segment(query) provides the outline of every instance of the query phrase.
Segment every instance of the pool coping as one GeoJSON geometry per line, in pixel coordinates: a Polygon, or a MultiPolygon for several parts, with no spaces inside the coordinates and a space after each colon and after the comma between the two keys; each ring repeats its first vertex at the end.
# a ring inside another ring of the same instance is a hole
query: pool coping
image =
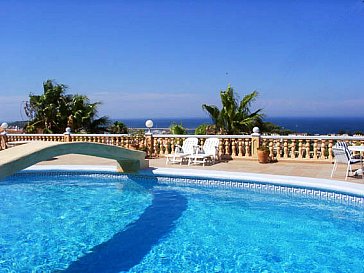
{"type": "MultiPolygon", "coordinates": [[[[214,170],[186,169],[164,168],[150,168],[141,170],[136,174],[145,175],[180,176],[186,178],[192,178],[194,177],[201,178],[239,180],[250,181],[285,186],[291,186],[300,188],[305,187],[313,189],[343,193],[364,197],[364,184],[361,184],[328,179],[293,176],[276,175],[255,173],[219,171],[214,170]]],[[[54,170],[65,171],[85,171],[90,172],[94,171],[111,172],[116,172],[116,166],[88,165],[35,165],[24,170],[27,171],[50,171],[54,170]]]]}

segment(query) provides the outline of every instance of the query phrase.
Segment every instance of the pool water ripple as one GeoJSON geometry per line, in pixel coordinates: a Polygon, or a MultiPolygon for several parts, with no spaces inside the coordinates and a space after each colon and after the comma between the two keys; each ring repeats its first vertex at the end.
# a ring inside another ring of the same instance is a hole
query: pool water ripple
{"type": "Polygon", "coordinates": [[[86,175],[48,176],[27,175],[23,177],[12,177],[0,185],[0,197],[3,202],[0,212],[0,272],[53,272],[58,271],[81,272],[364,272],[364,207],[337,203],[327,200],[280,194],[276,192],[257,192],[239,189],[213,188],[188,185],[183,186],[163,184],[158,184],[154,181],[146,183],[137,179],[106,175],[90,176],[86,175]]]}
{"type": "Polygon", "coordinates": [[[82,182],[79,178],[42,177],[42,179],[35,178],[33,183],[28,180],[16,179],[9,182],[3,182],[0,186],[0,200],[3,200],[0,218],[1,229],[0,234],[1,248],[0,258],[1,262],[0,273],[5,268],[11,268],[16,272],[30,272],[36,268],[36,272],[48,272],[67,268],[71,262],[89,252],[92,247],[98,245],[107,240],[130,223],[136,220],[151,203],[152,197],[148,191],[134,190],[123,190],[125,184],[119,181],[109,184],[104,180],[88,178],[82,182]],[[91,180],[91,186],[86,184],[91,180]]]}

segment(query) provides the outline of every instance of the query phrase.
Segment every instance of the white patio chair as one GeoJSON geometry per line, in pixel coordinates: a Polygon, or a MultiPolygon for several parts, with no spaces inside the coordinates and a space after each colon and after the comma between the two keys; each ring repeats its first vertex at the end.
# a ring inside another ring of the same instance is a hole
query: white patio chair
{"type": "Polygon", "coordinates": [[[177,163],[182,164],[183,160],[187,158],[190,155],[194,153],[194,149],[198,144],[198,139],[194,137],[190,137],[190,138],[185,139],[182,146],[178,145],[175,145],[175,152],[166,156],[166,164],[171,163],[177,163]]]}
{"type": "Polygon", "coordinates": [[[215,163],[215,161],[219,159],[218,153],[219,139],[217,138],[207,138],[205,142],[203,146],[204,147],[198,146],[196,147],[195,152],[193,155],[188,156],[189,162],[188,160],[188,165],[193,164],[203,164],[204,167],[207,161],[212,161],[210,162],[215,163]]]}
{"type": "Polygon", "coordinates": [[[332,149],[335,158],[334,159],[334,165],[331,174],[331,178],[332,178],[335,171],[336,171],[338,163],[339,164],[346,164],[347,166],[345,178],[346,181],[350,171],[351,176],[353,172],[352,169],[352,165],[354,164],[361,163],[363,162],[359,159],[355,159],[352,154],[351,151],[343,146],[334,146],[332,149]]]}
{"type": "Polygon", "coordinates": [[[350,154],[353,159],[359,159],[360,157],[360,155],[353,154],[355,153],[348,148],[350,144],[349,142],[349,144],[346,142],[342,141],[338,141],[333,147],[339,147],[339,148],[341,147],[347,150],[350,154]]]}

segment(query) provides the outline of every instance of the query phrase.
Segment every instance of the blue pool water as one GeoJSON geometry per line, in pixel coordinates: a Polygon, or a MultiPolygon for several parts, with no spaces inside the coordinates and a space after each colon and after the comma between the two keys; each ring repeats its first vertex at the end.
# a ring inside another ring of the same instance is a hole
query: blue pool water
{"type": "Polygon", "coordinates": [[[66,174],[59,173],[50,175],[24,174],[11,177],[0,183],[0,272],[364,272],[364,214],[363,205],[343,204],[329,200],[322,200],[304,196],[228,188],[195,186],[184,183],[157,183],[156,179],[145,180],[132,176],[128,177],[108,174],[66,174]]]}

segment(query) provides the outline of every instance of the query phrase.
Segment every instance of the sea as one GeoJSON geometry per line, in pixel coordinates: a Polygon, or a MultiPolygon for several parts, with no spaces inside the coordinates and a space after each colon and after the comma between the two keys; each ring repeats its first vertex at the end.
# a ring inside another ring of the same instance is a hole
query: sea
{"type": "MultiPolygon", "coordinates": [[[[296,133],[306,133],[311,135],[318,134],[322,135],[327,134],[341,134],[345,133],[350,135],[358,133],[364,133],[364,117],[266,117],[263,121],[271,122],[282,127],[282,128],[291,130],[296,133]]],[[[187,128],[189,133],[193,132],[195,128],[202,124],[211,124],[211,120],[209,118],[199,117],[194,118],[150,118],[153,122],[153,129],[162,129],[169,128],[172,123],[180,124],[184,127],[187,128]]],[[[124,123],[129,128],[145,128],[145,121],[148,119],[124,119],[121,118],[115,119],[124,123]]]]}

